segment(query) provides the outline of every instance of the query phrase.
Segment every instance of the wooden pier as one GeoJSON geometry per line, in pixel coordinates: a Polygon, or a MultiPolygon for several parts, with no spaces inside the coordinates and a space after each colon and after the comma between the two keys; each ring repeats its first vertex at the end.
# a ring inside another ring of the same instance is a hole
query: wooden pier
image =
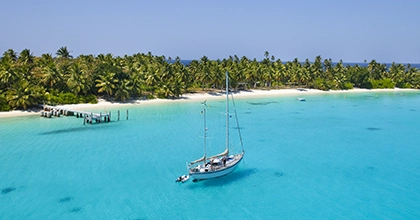
{"type": "MultiPolygon", "coordinates": [[[[92,124],[92,122],[100,123],[103,122],[110,122],[111,120],[111,112],[103,113],[98,113],[83,111],[73,110],[60,107],[52,106],[44,106],[42,111],[41,112],[41,116],[44,117],[50,118],[55,117],[59,117],[63,115],[66,116],[75,116],[78,118],[83,118],[84,120],[84,124],[88,123],[92,124]]],[[[120,118],[120,112],[118,109],[118,121],[120,118]]],[[[127,109],[126,115],[126,119],[128,119],[128,111],[127,109]]]]}

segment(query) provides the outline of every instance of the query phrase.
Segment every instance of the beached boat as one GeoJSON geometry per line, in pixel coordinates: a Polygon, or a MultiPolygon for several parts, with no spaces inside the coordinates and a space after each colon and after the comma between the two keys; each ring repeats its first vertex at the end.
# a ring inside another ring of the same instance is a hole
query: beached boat
{"type": "MultiPolygon", "coordinates": [[[[187,164],[189,175],[195,180],[203,180],[207,179],[214,178],[226,175],[232,172],[237,167],[244,156],[244,153],[241,135],[235,108],[234,111],[240,143],[241,148],[240,152],[232,154],[229,150],[229,121],[230,117],[229,110],[229,76],[227,71],[226,73],[226,138],[226,143],[225,150],[217,155],[209,156],[206,155],[206,136],[207,132],[206,121],[206,110],[207,106],[205,102],[203,103],[205,107],[203,111],[204,115],[204,156],[187,164]]],[[[233,107],[235,107],[233,98],[233,94],[231,97],[233,107]]]]}

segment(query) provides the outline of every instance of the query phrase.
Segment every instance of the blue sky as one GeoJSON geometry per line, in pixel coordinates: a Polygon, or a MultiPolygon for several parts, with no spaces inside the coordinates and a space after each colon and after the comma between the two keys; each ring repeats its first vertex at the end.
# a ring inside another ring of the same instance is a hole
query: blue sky
{"type": "Polygon", "coordinates": [[[57,0],[51,1],[33,0],[11,1],[1,0],[0,15],[1,24],[0,53],[11,48],[18,52],[26,48],[30,49],[36,56],[46,53],[54,54],[61,46],[67,46],[73,55],[109,53],[120,56],[151,52],[155,55],[163,55],[174,58],[178,56],[183,60],[198,59],[205,55],[211,59],[222,59],[234,55],[260,60],[266,51],[283,61],[290,61],[297,58],[303,62],[307,57],[311,62],[318,54],[324,59],[330,58],[334,61],[357,62],[376,60],[383,63],[393,62],[402,63],[420,63],[420,1],[416,0],[344,0],[246,1],[224,1],[220,0],[204,1],[190,0],[130,1],[126,0],[116,1],[85,1],[79,0],[65,1],[57,0]]]}

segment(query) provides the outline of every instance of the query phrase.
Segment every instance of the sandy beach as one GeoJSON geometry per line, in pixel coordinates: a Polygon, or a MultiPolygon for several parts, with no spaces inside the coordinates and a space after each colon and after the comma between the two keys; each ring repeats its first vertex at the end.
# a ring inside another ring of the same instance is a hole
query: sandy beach
{"type": "MultiPolygon", "coordinates": [[[[60,107],[76,110],[103,110],[109,108],[138,105],[143,104],[152,104],[174,102],[199,101],[204,100],[219,99],[224,98],[224,92],[218,93],[198,93],[184,94],[178,99],[162,99],[140,100],[134,100],[127,102],[111,102],[101,99],[99,99],[97,104],[80,104],[60,105],[60,107]]],[[[364,89],[340,90],[334,90],[326,91],[311,89],[296,89],[262,90],[253,90],[241,91],[235,94],[235,98],[245,98],[252,97],[256,98],[260,97],[279,96],[294,96],[298,97],[302,96],[311,95],[331,93],[344,93],[367,92],[386,92],[399,91],[397,92],[418,91],[414,89],[400,89],[397,88],[393,89],[374,89],[370,90],[364,89]]],[[[21,116],[38,115],[40,114],[40,110],[28,110],[24,111],[20,110],[12,110],[14,111],[0,112],[0,118],[17,117],[21,116]]]]}

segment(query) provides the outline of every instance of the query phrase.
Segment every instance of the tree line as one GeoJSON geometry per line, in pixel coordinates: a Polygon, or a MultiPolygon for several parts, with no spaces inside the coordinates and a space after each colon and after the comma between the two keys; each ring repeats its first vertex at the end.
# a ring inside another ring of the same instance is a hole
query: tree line
{"type": "Polygon", "coordinates": [[[139,53],[122,57],[110,54],[88,55],[81,55],[75,58],[71,54],[67,47],[60,47],[55,54],[43,54],[39,57],[33,55],[29,49],[24,49],[18,54],[12,49],[6,50],[0,60],[0,110],[23,109],[41,104],[59,104],[96,103],[99,96],[109,100],[125,101],[131,98],[177,98],[186,93],[195,92],[199,90],[223,89],[224,83],[224,73],[228,70],[232,87],[238,89],[277,89],[298,87],[311,88],[323,90],[343,90],[356,88],[420,88],[420,70],[408,64],[406,65],[393,63],[389,66],[372,60],[366,66],[354,65],[345,65],[342,60],[336,63],[329,59],[322,60],[321,56],[317,56],[312,62],[307,59],[303,62],[296,59],[285,63],[271,55],[266,51],[262,60],[250,59],[244,56],[240,58],[236,55],[220,60],[209,60],[205,55],[199,60],[193,60],[188,64],[184,65],[179,57],[175,59],[154,55],[150,52],[146,54],[139,53]]]}

